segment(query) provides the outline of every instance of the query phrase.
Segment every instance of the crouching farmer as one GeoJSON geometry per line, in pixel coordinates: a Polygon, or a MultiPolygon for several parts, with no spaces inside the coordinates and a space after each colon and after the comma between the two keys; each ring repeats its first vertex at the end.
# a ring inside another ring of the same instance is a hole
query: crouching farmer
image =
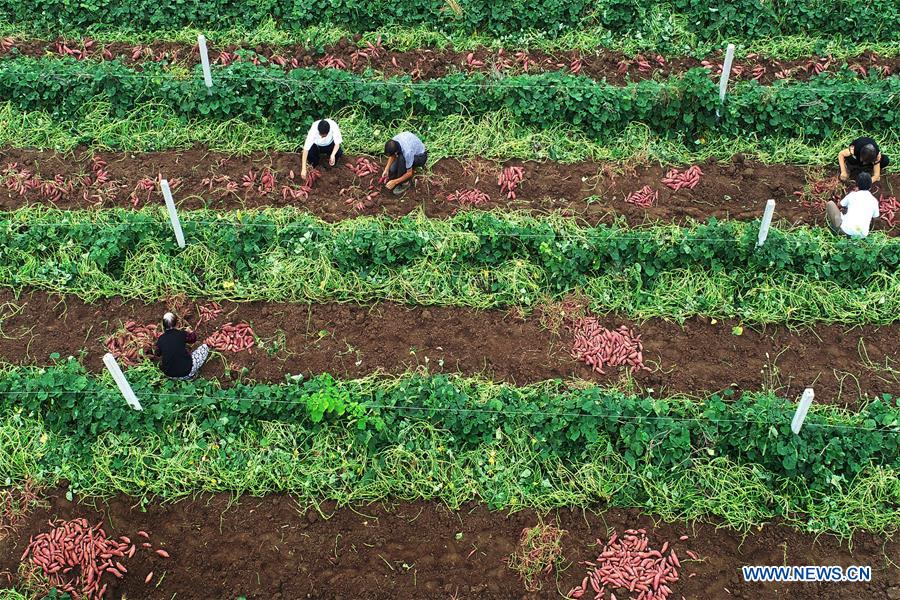
{"type": "Polygon", "coordinates": [[[331,119],[323,119],[313,123],[308,132],[303,148],[301,163],[301,178],[306,180],[309,165],[317,169],[327,156],[327,164],[332,168],[343,155],[342,142],[342,135],[337,123],[331,119]]]}
{"type": "Polygon", "coordinates": [[[867,172],[871,174],[873,182],[878,182],[881,176],[882,171],[887,168],[890,163],[889,157],[883,154],[875,140],[869,137],[860,137],[855,140],[846,148],[839,153],[838,158],[841,181],[846,181],[860,172],[867,172]]]}
{"type": "Polygon", "coordinates": [[[163,317],[163,333],[157,340],[156,354],[161,357],[161,369],[165,375],[172,379],[186,381],[194,379],[209,356],[209,347],[203,343],[190,353],[186,345],[196,343],[196,333],[188,332],[176,328],[177,318],[173,313],[167,312],[163,317]]]}
{"type": "Polygon", "coordinates": [[[386,186],[388,190],[392,190],[395,195],[402,195],[409,187],[414,174],[414,169],[425,166],[427,159],[427,151],[424,144],[416,135],[407,131],[395,136],[385,144],[384,151],[388,158],[382,177],[387,178],[386,186]]]}
{"type": "Polygon", "coordinates": [[[832,201],[826,202],[826,219],[831,230],[837,234],[843,234],[851,237],[864,238],[868,235],[872,220],[879,217],[879,202],[869,191],[872,185],[872,176],[865,172],[861,172],[857,178],[858,190],[850,193],[840,201],[840,207],[846,208],[846,212],[842,213],[837,204],[832,201]]]}

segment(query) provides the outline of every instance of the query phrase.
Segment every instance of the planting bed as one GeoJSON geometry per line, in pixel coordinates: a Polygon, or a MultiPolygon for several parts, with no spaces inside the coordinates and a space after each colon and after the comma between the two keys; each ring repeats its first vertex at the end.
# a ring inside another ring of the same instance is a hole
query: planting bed
{"type": "MultiPolygon", "coordinates": [[[[618,83],[664,77],[698,67],[708,67],[711,77],[719,78],[723,57],[721,51],[703,58],[681,57],[666,57],[656,54],[628,56],[620,52],[605,51],[592,54],[574,51],[550,53],[539,51],[507,51],[478,48],[468,53],[445,49],[425,48],[408,51],[394,51],[379,44],[362,44],[358,39],[342,41],[321,51],[304,47],[272,45],[211,47],[209,53],[211,64],[226,66],[237,62],[270,63],[286,69],[315,67],[347,70],[359,73],[372,69],[387,76],[408,75],[415,81],[445,76],[453,72],[516,73],[532,73],[563,71],[618,83]]],[[[44,41],[12,38],[0,39],[0,56],[21,56],[42,57],[47,55],[70,56],[80,60],[115,60],[139,66],[145,63],[158,62],[192,68],[200,62],[197,45],[159,42],[149,44],[101,43],[92,39],[44,41]]],[[[900,57],[881,57],[871,52],[856,57],[840,60],[827,56],[788,60],[777,60],[757,55],[750,55],[733,63],[732,78],[769,83],[782,79],[803,80],[820,73],[849,69],[862,75],[888,76],[900,72],[900,57]]]]}
{"type": "Polygon", "coordinates": [[[779,524],[767,525],[745,539],[732,531],[694,523],[657,523],[634,510],[613,510],[598,514],[565,509],[543,516],[542,521],[562,529],[562,570],[538,579],[542,590],[526,594],[521,578],[505,564],[516,548],[522,530],[542,522],[532,511],[508,514],[488,511],[477,505],[468,505],[455,512],[431,503],[359,506],[336,510],[330,502],[320,507],[328,519],[314,509],[300,507],[288,497],[275,494],[262,499],[244,498],[235,503],[225,494],[171,504],[152,503],[138,510],[135,499],[118,496],[95,507],[66,501],[63,490],[55,490],[13,535],[0,542],[0,572],[14,573],[28,538],[47,530],[48,518],[87,518],[90,523],[102,522],[110,536],[124,535],[142,541],[136,531],[146,531],[155,547],[164,547],[171,556],[168,560],[143,549],[125,561],[129,573],[121,580],[106,575],[111,596],[148,599],[232,597],[275,598],[453,598],[466,599],[557,598],[581,582],[588,569],[579,563],[596,560],[598,539],[605,542],[614,531],[621,537],[629,529],[644,528],[654,548],[668,542],[680,558],[679,581],[673,584],[672,598],[699,598],[711,600],[788,598],[810,600],[826,596],[837,599],[894,598],[900,589],[896,568],[887,564],[900,553],[898,541],[862,533],[854,536],[852,547],[833,538],[808,536],[779,524]],[[872,582],[861,584],[747,584],[740,579],[741,565],[778,565],[834,564],[872,566],[872,582]],[[143,580],[150,572],[155,575],[148,586],[143,580]]]}
{"type": "MultiPolygon", "coordinates": [[[[531,317],[502,311],[481,311],[449,307],[405,307],[385,302],[370,307],[341,304],[310,305],[268,302],[224,303],[222,316],[201,323],[196,330],[201,341],[226,323],[248,322],[262,344],[247,352],[221,352],[221,360],[213,359],[202,371],[204,377],[245,378],[278,383],[286,373],[310,375],[325,373],[350,378],[381,372],[396,374],[421,367],[435,373],[479,374],[521,385],[557,378],[577,377],[612,386],[627,380],[625,369],[608,367],[602,375],[572,357],[572,333],[564,324],[560,305],[541,306],[531,317]]],[[[607,327],[630,326],[642,336],[646,369],[630,373],[639,386],[659,394],[712,392],[729,388],[750,391],[769,388],[788,398],[798,397],[806,386],[815,386],[817,402],[855,406],[859,401],[899,390],[896,326],[843,328],[839,326],[818,326],[813,330],[792,331],[782,326],[740,327],[737,322],[694,318],[682,325],[657,319],[639,323],[611,314],[600,319],[607,327]]],[[[51,354],[78,356],[90,371],[101,372],[106,340],[121,330],[123,323],[156,324],[164,312],[177,306],[190,324],[197,324],[203,302],[153,303],[104,301],[89,305],[76,298],[35,293],[17,297],[7,291],[0,292],[2,331],[0,361],[19,364],[49,364],[51,354]]]]}
{"type": "MultiPolygon", "coordinates": [[[[759,219],[768,197],[777,200],[775,223],[823,225],[825,200],[841,197],[852,188],[836,181],[836,171],[805,170],[794,165],[765,165],[737,156],[727,164],[711,162],[702,165],[702,175],[696,188],[674,190],[663,183],[669,168],[653,165],[618,166],[610,163],[498,162],[481,159],[443,159],[436,161],[405,196],[399,198],[384,191],[373,201],[358,205],[355,200],[364,197],[367,178],[358,178],[346,167],[363,157],[345,157],[335,169],[328,169],[305,196],[283,194],[283,187],[300,188],[300,155],[293,153],[259,153],[246,157],[233,157],[199,148],[181,152],[138,153],[78,152],[74,156],[38,150],[5,149],[0,156],[0,207],[10,211],[30,203],[52,204],[61,208],[140,207],[162,203],[157,181],[160,175],[171,180],[177,204],[184,210],[204,207],[226,210],[252,207],[297,206],[330,222],[373,213],[399,217],[420,208],[430,217],[447,217],[466,206],[447,198],[458,190],[477,189],[487,194],[485,201],[467,207],[484,209],[505,208],[540,214],[556,212],[593,224],[621,218],[633,226],[658,222],[704,221],[710,218],[744,220],[759,219]],[[496,180],[505,165],[524,167],[524,181],[517,187],[515,200],[502,194],[496,180]],[[652,206],[639,206],[625,200],[646,185],[658,193],[652,206]],[[260,181],[266,172],[274,176],[274,184],[267,188],[260,181]],[[28,180],[36,182],[31,189],[26,185],[28,180]],[[253,185],[244,185],[250,176],[253,185]]],[[[887,199],[898,197],[890,170],[876,186],[875,195],[887,199]]],[[[896,236],[898,216],[875,221],[873,228],[896,236]]]]}

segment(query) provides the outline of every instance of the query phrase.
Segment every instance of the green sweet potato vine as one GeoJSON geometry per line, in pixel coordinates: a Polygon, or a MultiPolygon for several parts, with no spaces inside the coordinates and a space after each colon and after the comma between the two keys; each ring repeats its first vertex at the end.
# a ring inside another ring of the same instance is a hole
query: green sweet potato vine
{"type": "Polygon", "coordinates": [[[847,483],[870,467],[900,469],[900,413],[889,396],[872,401],[856,413],[821,407],[810,414],[799,437],[789,430],[796,404],[769,394],[713,395],[701,401],[634,396],[590,386],[568,386],[558,381],[521,388],[450,376],[410,374],[396,379],[335,380],[327,374],[302,382],[289,381],[281,385],[242,383],[223,389],[215,381],[201,380],[186,384],[164,380],[153,367],[130,369],[127,375],[145,410],[131,410],[109,377],[89,375],[78,362],[70,359],[46,368],[8,366],[0,376],[0,410],[41,419],[49,430],[84,443],[84,452],[89,452],[90,442],[111,433],[126,432],[136,436],[169,432],[175,419],[194,421],[205,438],[223,445],[248,431],[258,431],[262,422],[292,424],[314,435],[319,429],[336,425],[353,432],[353,443],[374,453],[406,441],[411,452],[419,449],[407,434],[424,423],[448,433],[449,452],[461,453],[521,431],[529,431],[531,449],[539,458],[556,460],[573,467],[587,460],[600,443],[622,458],[628,468],[646,477],[663,476],[691,467],[692,461],[715,456],[765,469],[772,481],[796,478],[814,491],[825,493],[847,483]]]}
{"type": "Polygon", "coordinates": [[[187,78],[173,76],[158,65],[148,65],[138,72],[115,61],[93,63],[71,59],[20,58],[0,61],[0,96],[25,111],[46,110],[58,118],[73,119],[98,98],[108,102],[114,115],[124,117],[139,106],[153,101],[183,118],[242,119],[265,124],[300,141],[310,120],[352,107],[378,122],[389,122],[412,114],[422,117],[444,117],[462,112],[477,117],[505,108],[523,125],[550,129],[561,123],[570,123],[595,140],[609,139],[623,132],[632,122],[643,122],[653,134],[671,137],[718,135],[824,139],[854,121],[864,122],[869,133],[888,132],[900,124],[899,78],[861,78],[852,72],[824,74],[804,82],[783,81],[767,87],[753,81],[736,84],[719,116],[718,88],[705,69],[693,69],[669,79],[618,86],[560,72],[494,78],[490,75],[458,73],[422,82],[412,82],[407,76],[381,80],[338,70],[296,69],[286,72],[277,67],[241,63],[215,69],[213,93],[208,95],[198,68],[187,78]]]}
{"type": "Polygon", "coordinates": [[[414,214],[396,220],[366,217],[331,224],[291,208],[233,212],[195,211],[181,213],[182,226],[190,246],[182,252],[177,247],[168,220],[160,209],[87,211],[64,211],[36,207],[0,214],[0,286],[30,286],[93,297],[119,295],[133,297],[148,289],[144,270],[149,268],[164,279],[155,284],[156,293],[177,288],[190,293],[220,295],[223,289],[260,290],[272,290],[273,280],[278,281],[285,297],[302,297],[303,279],[329,272],[349,283],[378,289],[398,274],[442,272],[462,286],[503,303],[521,303],[528,293],[565,294],[601,278],[625,277],[634,286],[652,288],[674,272],[686,271],[710,274],[741,274],[749,283],[762,274],[834,283],[850,290],[887,278],[892,281],[900,267],[900,241],[875,232],[863,241],[831,236],[827,231],[801,228],[785,231],[772,228],[765,246],[756,249],[758,223],[711,222],[690,227],[667,226],[633,230],[604,224],[583,228],[567,220],[478,211],[462,213],[444,221],[414,214]],[[511,270],[522,273],[532,289],[526,294],[504,278],[511,270]]]}
{"type": "MultiPolygon", "coordinates": [[[[263,0],[249,4],[226,0],[205,3],[153,2],[149,0],[94,0],[88,3],[71,0],[1,0],[0,15],[13,22],[23,22],[52,31],[60,28],[75,29],[96,25],[119,26],[126,24],[137,31],[170,29],[180,27],[240,27],[250,29],[274,18],[282,29],[295,30],[312,25],[339,25],[352,31],[365,32],[377,27],[423,25],[442,31],[462,34],[481,33],[498,36],[537,32],[551,38],[586,27],[600,26],[615,34],[624,35],[640,31],[648,6],[639,0],[540,0],[496,3],[485,0],[460,0],[452,5],[440,0],[417,2],[409,0],[381,5],[361,0],[325,0],[315,3],[303,3],[286,0],[263,0]]],[[[895,3],[883,3],[874,10],[866,0],[799,0],[787,3],[758,0],[673,0],[672,9],[679,18],[692,26],[694,35],[705,41],[719,40],[738,35],[757,37],[797,34],[839,35],[853,40],[898,39],[896,24],[900,19],[900,10],[895,3]]]]}

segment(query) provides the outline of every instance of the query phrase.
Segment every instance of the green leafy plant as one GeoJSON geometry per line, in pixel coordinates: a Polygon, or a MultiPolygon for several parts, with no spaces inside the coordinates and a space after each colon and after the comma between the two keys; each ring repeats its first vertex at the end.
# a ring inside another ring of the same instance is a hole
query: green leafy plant
{"type": "Polygon", "coordinates": [[[444,117],[461,113],[479,117],[505,108],[522,125],[549,129],[568,122],[592,139],[608,140],[639,121],[652,132],[671,138],[686,135],[699,140],[707,135],[800,137],[817,141],[826,138],[852,120],[864,121],[870,133],[893,131],[899,115],[894,105],[900,89],[898,78],[861,77],[851,71],[820,75],[803,82],[780,81],[768,87],[751,80],[735,86],[721,109],[717,87],[706,69],[693,69],[661,81],[650,80],[619,86],[561,72],[508,76],[498,82],[485,73],[452,73],[441,78],[415,83],[407,76],[384,80],[333,69],[296,69],[286,72],[278,67],[243,62],[216,69],[214,94],[207,94],[199,68],[187,80],[168,73],[154,62],[143,66],[140,73],[115,61],[95,63],[67,58],[23,58],[0,60],[0,96],[25,111],[46,110],[59,119],[79,116],[91,103],[102,97],[117,118],[124,118],[142,104],[152,102],[183,118],[203,118],[221,121],[239,118],[269,126],[278,132],[301,139],[311,115],[334,114],[349,108],[361,111],[377,122],[390,122],[414,113],[420,117],[444,117]],[[847,97],[866,97],[866,101],[855,106],[841,100],[847,97]]]}
{"type": "MultiPolygon", "coordinates": [[[[85,6],[73,0],[40,0],[30,3],[19,0],[3,0],[0,4],[0,14],[12,22],[27,22],[46,28],[82,28],[101,25],[121,26],[124,22],[136,30],[161,30],[189,26],[202,28],[234,26],[250,29],[276,19],[280,28],[291,31],[312,25],[339,25],[355,32],[365,32],[375,27],[425,25],[438,30],[463,34],[482,32],[499,37],[538,32],[550,37],[597,25],[619,37],[641,31],[647,8],[638,0],[605,0],[601,2],[582,0],[545,0],[497,5],[486,0],[458,0],[458,10],[451,10],[443,1],[404,2],[378,7],[360,0],[327,0],[313,7],[284,0],[270,0],[250,6],[240,5],[219,0],[201,5],[189,5],[176,12],[168,10],[166,6],[145,1],[106,0],[85,6]]],[[[820,33],[860,40],[884,38],[897,39],[894,25],[900,18],[900,9],[889,3],[874,13],[864,1],[801,0],[787,4],[750,0],[739,0],[725,3],[708,0],[675,0],[674,6],[675,17],[694,26],[693,35],[705,40],[717,40],[724,36],[745,35],[763,38],[779,34],[801,34],[820,33]],[[842,19],[828,18],[841,13],[842,19]]]]}
{"type": "Polygon", "coordinates": [[[892,322],[896,317],[900,241],[875,232],[864,240],[838,238],[816,229],[771,230],[767,244],[756,249],[758,223],[710,222],[698,225],[626,229],[618,225],[579,226],[562,218],[534,218],[513,213],[465,212],[443,221],[414,214],[396,220],[366,217],[331,224],[290,208],[228,213],[201,210],[181,213],[182,225],[190,245],[183,251],[178,248],[162,210],[63,211],[31,207],[0,215],[0,285],[33,287],[91,298],[106,296],[156,298],[175,293],[219,299],[399,299],[421,303],[453,303],[468,306],[530,306],[542,299],[582,290],[598,306],[620,308],[623,297],[639,306],[659,302],[659,314],[677,316],[728,306],[744,321],[847,319],[866,322],[892,322]],[[858,313],[849,311],[837,294],[853,294],[858,313]],[[729,287],[719,292],[711,281],[727,281],[729,287]],[[810,285],[826,290],[810,297],[810,285]],[[833,308],[822,305],[832,297],[833,308]]]}
{"type": "MultiPolygon", "coordinates": [[[[889,396],[873,401],[855,413],[828,408],[811,412],[799,437],[789,429],[797,405],[769,394],[713,395],[701,402],[633,396],[594,387],[570,389],[557,382],[521,388],[445,376],[408,375],[398,379],[338,381],[326,374],[305,381],[280,384],[240,384],[222,389],[214,381],[200,380],[186,384],[165,380],[153,367],[128,370],[129,381],[145,407],[142,412],[131,409],[108,378],[89,375],[74,359],[49,368],[11,367],[0,375],[0,411],[17,410],[43,421],[51,431],[82,441],[87,452],[91,441],[122,430],[134,435],[161,434],[169,430],[175,418],[190,418],[210,440],[230,440],[250,431],[259,431],[261,423],[282,423],[300,427],[312,434],[336,424],[354,431],[355,443],[375,451],[401,442],[411,451],[424,450],[406,437],[422,423],[439,427],[452,437],[447,447],[457,454],[522,430],[530,431],[534,452],[541,458],[558,460],[573,467],[588,459],[596,444],[605,444],[631,469],[650,477],[681,470],[705,453],[764,469],[774,477],[797,478],[813,489],[823,492],[850,481],[872,466],[900,469],[900,414],[889,396]]],[[[530,481],[535,474],[529,470],[515,473],[518,480],[530,481]]]]}

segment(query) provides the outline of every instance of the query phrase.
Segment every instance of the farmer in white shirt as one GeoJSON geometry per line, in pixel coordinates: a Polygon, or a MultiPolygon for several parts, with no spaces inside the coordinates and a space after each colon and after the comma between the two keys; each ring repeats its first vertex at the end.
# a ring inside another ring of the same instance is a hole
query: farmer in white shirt
{"type": "Polygon", "coordinates": [[[324,156],[328,156],[328,166],[334,166],[343,153],[341,146],[343,140],[337,123],[331,119],[323,119],[312,123],[308,133],[303,148],[302,159],[301,178],[306,180],[308,164],[315,168],[319,166],[324,156]]]}
{"type": "Polygon", "coordinates": [[[872,184],[872,176],[865,172],[861,172],[857,178],[857,184],[858,190],[850,193],[840,202],[840,206],[846,208],[846,212],[842,213],[837,204],[832,201],[826,202],[826,219],[831,230],[835,233],[841,233],[852,237],[863,238],[868,235],[872,219],[879,217],[879,202],[869,191],[872,184]]]}
{"type": "Polygon", "coordinates": [[[395,136],[385,144],[385,154],[389,157],[382,176],[387,178],[386,186],[388,190],[393,190],[395,195],[400,195],[408,189],[414,174],[414,168],[425,166],[427,159],[427,151],[423,143],[416,135],[407,131],[395,136]]]}

